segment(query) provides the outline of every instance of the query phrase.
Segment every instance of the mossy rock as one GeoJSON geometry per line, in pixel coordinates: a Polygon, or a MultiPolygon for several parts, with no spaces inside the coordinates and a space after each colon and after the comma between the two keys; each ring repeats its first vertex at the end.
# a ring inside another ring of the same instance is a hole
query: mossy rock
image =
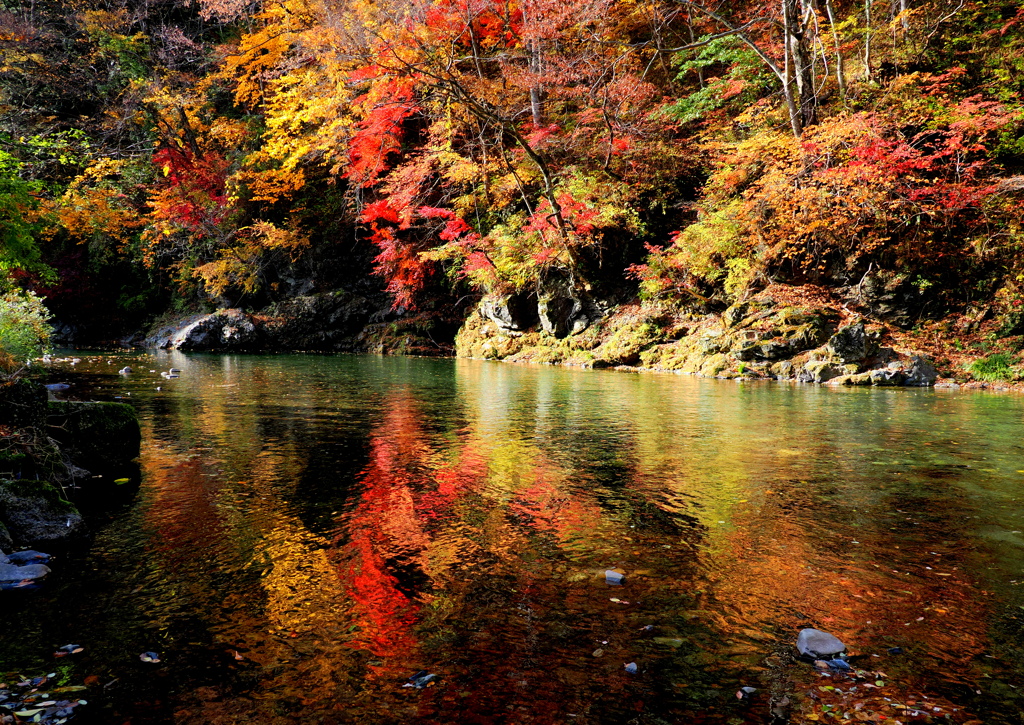
{"type": "Polygon", "coordinates": [[[709,377],[714,377],[718,375],[729,366],[728,358],[723,354],[719,353],[711,356],[706,359],[701,366],[699,371],[702,376],[709,377]]]}
{"type": "Polygon", "coordinates": [[[594,352],[595,359],[594,367],[608,367],[618,365],[635,365],[641,361],[641,353],[662,339],[663,331],[646,319],[627,324],[615,331],[612,336],[599,346],[594,352]]]}
{"type": "Polygon", "coordinates": [[[87,531],[81,515],[74,505],[62,497],[61,492],[49,482],[21,479],[17,480],[0,480],[0,520],[8,531],[11,538],[16,545],[44,545],[48,543],[64,542],[83,536],[87,531]]]}
{"type": "Polygon", "coordinates": [[[141,443],[141,429],[136,412],[130,405],[121,403],[59,401],[50,403],[48,420],[51,434],[61,445],[75,464],[95,473],[114,470],[139,456],[141,443]]]}

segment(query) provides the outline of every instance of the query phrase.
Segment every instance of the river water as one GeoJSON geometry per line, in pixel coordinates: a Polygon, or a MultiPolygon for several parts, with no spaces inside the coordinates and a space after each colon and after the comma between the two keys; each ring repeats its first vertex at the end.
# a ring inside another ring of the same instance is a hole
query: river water
{"type": "Polygon", "coordinates": [[[891,722],[1020,723],[1024,706],[1024,400],[1018,397],[942,390],[832,388],[466,361],[352,356],[242,356],[80,353],[82,363],[50,373],[99,399],[130,399],[143,421],[141,484],[118,490],[93,518],[94,541],[59,558],[40,590],[0,592],[0,673],[46,674],[91,688],[76,721],[106,723],[764,723],[774,712],[795,722],[891,722]],[[845,641],[856,675],[821,669],[792,658],[797,632],[811,625],[845,641]],[[55,647],[81,643],[84,653],[54,661],[55,647]],[[438,676],[422,688],[404,686],[420,671],[438,676]],[[625,573],[623,586],[608,584],[610,569],[625,573]],[[140,662],[143,651],[159,652],[161,663],[140,662]],[[183,370],[177,380],[157,375],[172,366],[183,370]],[[125,363],[137,371],[126,378],[115,373],[125,363]]]}

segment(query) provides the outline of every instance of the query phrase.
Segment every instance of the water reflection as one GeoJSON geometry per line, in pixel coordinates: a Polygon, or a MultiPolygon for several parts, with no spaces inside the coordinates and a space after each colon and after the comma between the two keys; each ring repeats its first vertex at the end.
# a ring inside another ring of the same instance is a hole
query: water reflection
{"type": "Polygon", "coordinates": [[[762,723],[783,700],[795,723],[829,719],[908,723],[908,710],[954,722],[1018,723],[1024,537],[1018,502],[1024,405],[1018,398],[908,390],[841,390],[447,361],[375,358],[190,356],[87,357],[83,364],[100,397],[129,396],[145,420],[144,483],[134,504],[113,513],[92,547],[39,592],[0,600],[0,626],[25,635],[0,655],[0,669],[43,666],[51,640],[86,641],[87,652],[71,674],[114,683],[92,699],[95,722],[554,723],[762,723]],[[789,657],[798,629],[811,624],[843,638],[870,679],[826,677],[789,657]],[[143,372],[125,381],[112,371],[127,363],[137,370],[181,368],[177,381],[143,372]],[[163,651],[166,666],[140,670],[138,651],[163,651]],[[440,676],[429,688],[402,687],[421,669],[440,676]],[[610,587],[602,574],[613,566],[626,572],[626,586],[610,587]],[[744,684],[761,690],[751,700],[736,699],[744,684]]]}

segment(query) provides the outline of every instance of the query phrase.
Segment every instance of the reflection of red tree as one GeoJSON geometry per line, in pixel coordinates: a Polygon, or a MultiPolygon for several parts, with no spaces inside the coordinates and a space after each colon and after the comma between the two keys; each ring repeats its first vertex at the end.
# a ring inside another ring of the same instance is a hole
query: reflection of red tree
{"type": "Polygon", "coordinates": [[[206,550],[210,545],[211,532],[219,532],[224,525],[215,503],[219,485],[216,478],[209,475],[200,457],[184,457],[156,446],[152,446],[144,453],[143,465],[147,478],[147,488],[153,499],[146,511],[146,519],[153,531],[160,534],[152,538],[152,546],[167,558],[166,565],[170,568],[196,560],[196,552],[206,550]]]}
{"type": "Polygon", "coordinates": [[[414,490],[423,488],[425,476],[421,463],[425,453],[424,440],[413,401],[407,393],[392,400],[378,429],[371,437],[370,461],[362,476],[363,491],[356,507],[346,516],[349,538],[342,549],[347,558],[340,565],[342,579],[350,581],[350,595],[355,604],[354,616],[361,630],[351,643],[381,659],[395,659],[407,662],[415,656],[418,643],[412,628],[416,621],[419,605],[399,589],[399,579],[388,570],[388,560],[408,559],[422,566],[422,554],[426,540],[412,503],[414,490]]]}
{"type": "MultiPolygon", "coordinates": [[[[579,573],[580,564],[572,562],[586,539],[605,541],[616,551],[624,548],[612,542],[625,534],[606,520],[595,494],[567,483],[570,476],[538,448],[461,430],[455,440],[430,430],[418,401],[405,389],[390,398],[381,422],[370,435],[370,461],[361,476],[362,491],[343,522],[334,557],[351,602],[351,621],[359,627],[348,644],[370,655],[365,687],[382,713],[426,722],[439,713],[458,713],[462,722],[557,722],[568,712],[581,712],[609,698],[616,709],[625,705],[617,699],[632,687],[617,656],[596,662],[591,655],[596,637],[635,629],[629,611],[609,601],[609,594],[590,580],[567,582],[566,573],[579,573]],[[411,698],[396,684],[422,667],[443,675],[445,685],[411,698]],[[457,645],[436,650],[434,638],[443,629],[459,639],[457,645]],[[564,639],[551,639],[546,631],[556,622],[565,629],[564,639]],[[575,548],[562,563],[555,552],[571,541],[575,548]]],[[[623,701],[630,710],[642,699],[623,701]]]]}

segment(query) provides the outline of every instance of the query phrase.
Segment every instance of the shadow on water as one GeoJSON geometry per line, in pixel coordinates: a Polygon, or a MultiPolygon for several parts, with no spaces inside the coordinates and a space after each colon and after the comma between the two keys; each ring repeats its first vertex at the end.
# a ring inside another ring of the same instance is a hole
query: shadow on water
{"type": "Polygon", "coordinates": [[[0,595],[0,671],[54,672],[60,682],[90,686],[79,723],[764,723],[776,712],[794,721],[1019,723],[1024,606],[1024,527],[1019,500],[1024,402],[1016,398],[913,390],[844,390],[450,361],[344,356],[211,356],[161,353],[84,356],[72,381],[100,399],[130,399],[144,422],[139,493],[96,517],[93,546],[58,560],[42,589],[0,595]],[[797,632],[806,625],[832,632],[847,644],[859,676],[822,672],[791,657],[797,632]],[[85,652],[55,662],[52,651],[67,642],[82,642],[85,652]],[[421,689],[408,678],[421,671],[438,676],[421,689]],[[608,584],[609,569],[625,572],[624,586],[608,584]],[[158,665],[139,661],[144,650],[162,654],[158,665]],[[158,375],[171,366],[182,369],[177,380],[158,375]],[[113,372],[126,363],[138,371],[128,377],[113,372]]]}

